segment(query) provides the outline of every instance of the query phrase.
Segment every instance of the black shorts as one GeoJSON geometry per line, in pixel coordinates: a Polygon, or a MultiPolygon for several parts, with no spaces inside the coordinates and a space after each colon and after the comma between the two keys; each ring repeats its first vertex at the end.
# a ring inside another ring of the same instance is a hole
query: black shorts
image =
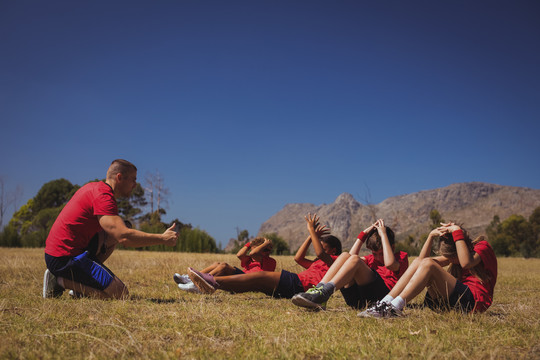
{"type": "Polygon", "coordinates": [[[304,288],[297,274],[283,270],[282,269],[278,286],[271,295],[276,298],[292,298],[295,294],[303,292],[304,288]]]}
{"type": "Polygon", "coordinates": [[[237,267],[234,267],[235,273],[233,275],[245,274],[245,272],[237,267]]]}
{"type": "Polygon", "coordinates": [[[373,304],[377,301],[382,299],[390,291],[379,274],[374,270],[372,270],[375,276],[375,280],[365,285],[361,285],[355,284],[347,288],[342,288],[341,291],[346,303],[350,306],[356,309],[360,309],[373,304]]]}
{"type": "Polygon", "coordinates": [[[67,256],[63,257],[55,257],[45,253],[45,260],[47,267],[51,273],[57,277],[62,277],[67,279],[96,289],[103,290],[107,288],[111,283],[115,276],[106,266],[92,259],[87,250],[86,252],[74,257],[67,256]]]}
{"type": "Polygon", "coordinates": [[[444,296],[434,298],[427,292],[425,298],[424,305],[435,311],[444,311],[455,310],[467,313],[473,310],[475,306],[475,300],[473,295],[468,286],[457,280],[454,290],[448,297],[444,296]]]}

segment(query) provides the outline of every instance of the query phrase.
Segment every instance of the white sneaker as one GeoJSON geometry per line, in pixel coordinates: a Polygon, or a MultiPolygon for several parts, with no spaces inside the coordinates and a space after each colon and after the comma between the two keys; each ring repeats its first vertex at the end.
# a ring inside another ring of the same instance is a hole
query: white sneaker
{"type": "Polygon", "coordinates": [[[357,314],[359,317],[370,318],[368,317],[375,318],[389,318],[400,317],[404,316],[403,311],[396,308],[390,303],[383,302],[378,300],[376,304],[357,314]]]}
{"type": "Polygon", "coordinates": [[[75,290],[69,290],[68,294],[69,294],[70,297],[75,298],[81,298],[85,296],[82,293],[74,291],[75,290]]]}
{"type": "Polygon", "coordinates": [[[184,284],[193,283],[187,274],[181,274],[175,273],[173,276],[173,280],[178,284],[184,284]]]}
{"type": "Polygon", "coordinates": [[[192,282],[191,282],[187,284],[178,284],[178,288],[185,291],[195,293],[201,293],[201,292],[196,285],[192,282]]]}
{"type": "Polygon", "coordinates": [[[47,298],[60,297],[63,293],[65,289],[59,285],[55,276],[47,269],[44,274],[43,287],[43,298],[47,298]]]}

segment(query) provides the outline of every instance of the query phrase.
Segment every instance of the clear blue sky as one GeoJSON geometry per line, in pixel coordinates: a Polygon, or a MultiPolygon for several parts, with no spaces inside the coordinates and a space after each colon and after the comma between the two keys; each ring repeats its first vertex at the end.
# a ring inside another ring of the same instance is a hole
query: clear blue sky
{"type": "Polygon", "coordinates": [[[0,3],[0,173],[10,191],[20,184],[24,191],[19,206],[35,195],[43,183],[63,177],[78,185],[103,176],[111,160],[124,157],[138,165],[140,181],[147,172],[160,171],[171,194],[166,220],[177,218],[205,230],[224,245],[239,227],[255,235],[262,223],[288,203],[331,203],[343,191],[365,200],[368,188],[372,204],[390,197],[472,180],[540,189],[540,1],[187,1],[39,1],[5,0],[0,3]]]}

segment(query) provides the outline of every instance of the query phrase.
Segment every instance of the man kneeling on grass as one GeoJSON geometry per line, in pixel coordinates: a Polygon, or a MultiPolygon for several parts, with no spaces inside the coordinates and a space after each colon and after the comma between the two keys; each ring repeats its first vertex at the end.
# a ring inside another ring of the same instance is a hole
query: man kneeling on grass
{"type": "Polygon", "coordinates": [[[119,215],[116,199],[122,197],[129,197],[136,185],[137,168],[126,160],[116,159],[109,167],[105,181],[89,183],[80,188],[62,210],[52,227],[46,241],[45,258],[47,269],[44,275],[43,298],[60,297],[65,289],[71,289],[75,295],[82,295],[100,298],[125,298],[129,295],[127,288],[103,263],[113,252],[117,244],[129,247],[140,247],[160,244],[175,246],[178,236],[174,224],[162,234],[151,234],[129,228],[119,215]]]}

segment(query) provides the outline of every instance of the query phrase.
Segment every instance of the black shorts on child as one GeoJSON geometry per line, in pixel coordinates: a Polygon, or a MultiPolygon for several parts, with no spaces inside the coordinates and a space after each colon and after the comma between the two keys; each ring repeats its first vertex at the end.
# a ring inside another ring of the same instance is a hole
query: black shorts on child
{"type": "Polygon", "coordinates": [[[297,274],[282,270],[281,273],[279,282],[277,287],[272,294],[268,294],[276,298],[292,298],[295,294],[303,292],[304,288],[297,274]]]}
{"type": "Polygon", "coordinates": [[[350,306],[356,309],[360,309],[373,304],[377,301],[382,299],[390,291],[379,274],[374,270],[372,270],[375,276],[375,280],[365,285],[361,285],[355,284],[347,288],[342,288],[341,291],[346,303],[350,306]]]}
{"type": "Polygon", "coordinates": [[[234,267],[235,273],[232,275],[236,275],[245,274],[245,272],[237,267],[234,267]]]}
{"type": "Polygon", "coordinates": [[[443,296],[434,298],[427,292],[425,298],[424,305],[435,311],[446,311],[453,310],[460,311],[467,313],[473,310],[475,305],[475,300],[473,295],[468,286],[457,280],[454,290],[447,298],[443,296]]]}

